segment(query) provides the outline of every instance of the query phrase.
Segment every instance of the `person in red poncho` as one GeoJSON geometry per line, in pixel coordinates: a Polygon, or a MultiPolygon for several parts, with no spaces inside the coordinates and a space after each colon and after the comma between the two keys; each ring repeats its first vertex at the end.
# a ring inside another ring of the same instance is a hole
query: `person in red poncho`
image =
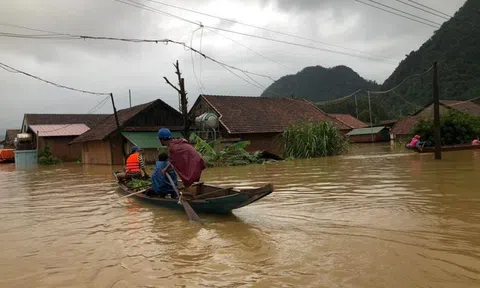
{"type": "Polygon", "coordinates": [[[199,182],[202,172],[206,167],[205,162],[201,156],[188,141],[182,138],[172,138],[172,135],[169,129],[165,128],[161,128],[158,132],[158,137],[162,145],[166,146],[168,148],[170,164],[162,170],[164,174],[172,165],[173,167],[181,179],[185,187],[190,187],[195,182],[199,182]]]}

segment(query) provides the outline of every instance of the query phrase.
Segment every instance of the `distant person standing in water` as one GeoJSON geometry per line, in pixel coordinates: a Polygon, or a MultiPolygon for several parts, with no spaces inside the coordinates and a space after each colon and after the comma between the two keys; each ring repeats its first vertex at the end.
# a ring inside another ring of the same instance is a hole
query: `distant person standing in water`
{"type": "Polygon", "coordinates": [[[202,171],[207,167],[202,157],[188,141],[182,138],[173,138],[169,129],[165,128],[161,128],[158,132],[158,137],[162,145],[166,146],[168,148],[170,164],[162,170],[165,174],[169,169],[174,168],[183,182],[184,187],[190,187],[195,182],[199,182],[202,171]]]}
{"type": "Polygon", "coordinates": [[[408,145],[408,147],[412,148],[415,147],[419,147],[421,146],[420,135],[415,135],[412,139],[408,145]]]}

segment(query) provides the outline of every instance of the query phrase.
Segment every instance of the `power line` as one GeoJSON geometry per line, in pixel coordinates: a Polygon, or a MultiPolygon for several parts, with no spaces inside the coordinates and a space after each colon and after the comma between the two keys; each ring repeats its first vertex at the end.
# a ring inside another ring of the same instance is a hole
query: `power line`
{"type": "Polygon", "coordinates": [[[337,104],[342,102],[356,95],[361,92],[366,92],[375,95],[383,95],[391,92],[395,90],[405,83],[408,80],[414,77],[419,77],[424,75],[430,72],[433,68],[433,66],[432,66],[425,71],[420,73],[413,74],[407,77],[399,83],[399,84],[392,88],[384,91],[372,91],[368,90],[360,89],[354,92],[353,93],[343,97],[331,100],[314,103],[314,104],[319,105],[324,105],[337,104]]]}
{"type": "Polygon", "coordinates": [[[370,94],[385,94],[395,90],[402,85],[408,80],[414,77],[419,77],[424,75],[428,73],[433,69],[433,64],[432,66],[425,71],[425,72],[414,74],[411,75],[406,78],[399,84],[392,88],[388,90],[382,91],[368,91],[366,92],[370,92],[370,94]]]}
{"type": "Polygon", "coordinates": [[[388,13],[402,17],[419,23],[422,24],[435,28],[440,28],[440,26],[436,26],[428,23],[417,20],[417,19],[402,15],[403,14],[396,13],[380,7],[373,5],[367,3],[359,0],[355,0],[355,1],[371,7],[384,11],[388,13]]]}
{"type": "Polygon", "coordinates": [[[447,17],[442,15],[439,15],[429,10],[419,7],[416,6],[408,3],[401,0],[396,0],[399,2],[405,5],[415,8],[415,9],[420,10],[435,16],[442,18],[446,20],[447,20],[451,19],[447,17]]]}
{"type": "MultiPolygon", "coordinates": [[[[85,114],[88,115],[92,114],[97,111],[106,104],[110,97],[111,96],[106,96],[104,99],[99,102],[85,114]]],[[[72,124],[68,124],[55,129],[45,131],[41,131],[44,133],[48,133],[53,132],[64,129],[70,126],[75,125],[77,124],[73,123],[72,124]]]]}
{"type": "Polygon", "coordinates": [[[313,104],[320,105],[324,105],[337,104],[349,99],[350,98],[363,91],[363,89],[358,89],[357,91],[353,92],[353,93],[343,97],[332,100],[323,101],[315,103],[313,104]]]}
{"type": "MultiPolygon", "coordinates": [[[[299,47],[307,48],[321,51],[331,53],[347,56],[355,57],[366,60],[395,64],[396,66],[397,62],[394,61],[356,54],[340,51],[334,50],[308,45],[292,42],[280,40],[272,38],[266,37],[245,33],[235,31],[207,25],[201,25],[204,27],[217,30],[240,35],[279,43],[291,45],[299,47]]],[[[173,17],[190,23],[196,23],[192,21],[155,8],[129,0],[129,1],[138,5],[133,5],[120,0],[114,0],[121,3],[122,3],[152,12],[173,17]]],[[[200,26],[197,22],[196,24],[200,26]]]]}
{"type": "MultiPolygon", "coordinates": [[[[365,0],[376,4],[387,8],[397,12],[402,13],[409,16],[417,18],[426,22],[428,22],[434,25],[435,25],[439,26],[437,28],[441,26],[441,24],[430,20],[413,14],[406,12],[388,5],[383,4],[373,0],[365,0]]],[[[362,2],[360,3],[366,4],[366,3],[356,0],[358,2],[362,2]]],[[[428,23],[421,22],[421,23],[426,24],[428,23]]],[[[376,6],[375,6],[373,7],[380,8],[376,6]]]]}
{"type": "Polygon", "coordinates": [[[453,18],[454,17],[450,15],[442,12],[440,11],[425,5],[420,3],[416,1],[410,0],[408,0],[408,1],[416,4],[422,7],[429,9],[433,11],[441,14],[447,17],[453,18]]]}
{"type": "Polygon", "coordinates": [[[66,89],[82,93],[96,95],[106,95],[110,96],[110,93],[106,93],[96,92],[85,90],[78,89],[66,86],[52,82],[39,77],[28,73],[17,69],[10,66],[1,62],[0,63],[0,68],[2,68],[6,71],[12,73],[19,73],[35,79],[46,83],[57,87],[66,89]]]}
{"type": "Polygon", "coordinates": [[[294,69],[283,64],[279,62],[265,56],[255,51],[254,50],[238,41],[235,40],[227,36],[213,30],[207,28],[207,30],[227,39],[241,46],[255,54],[267,60],[277,64],[281,66],[290,70],[294,71],[294,69]]]}
{"type": "Polygon", "coordinates": [[[267,28],[245,23],[239,21],[218,16],[186,8],[154,0],[145,0],[147,1],[158,4],[177,9],[209,17],[218,19],[224,21],[249,27],[269,32],[275,33],[281,35],[303,40],[317,43],[350,51],[362,54],[373,57],[373,56],[366,53],[362,51],[349,48],[317,40],[296,35],[267,28]]]}
{"type": "MultiPolygon", "coordinates": [[[[203,88],[203,84],[202,86],[201,82],[197,76],[195,69],[195,66],[193,52],[194,51],[190,50],[191,51],[190,55],[191,57],[192,67],[193,73],[200,91],[202,95],[204,93],[203,88]]],[[[198,28],[192,32],[190,40],[190,46],[194,47],[193,46],[193,40],[194,34],[199,30],[203,28],[200,28],[202,27],[198,28]]]]}
{"type": "MultiPolygon", "coordinates": [[[[52,32],[50,32],[67,38],[57,38],[55,39],[82,40],[104,40],[117,41],[139,43],[154,43],[156,44],[161,43],[168,44],[170,43],[183,46],[186,49],[188,49],[198,54],[207,59],[220,65],[226,66],[234,70],[238,70],[240,72],[244,72],[248,74],[256,76],[270,79],[271,81],[275,81],[275,79],[268,75],[261,74],[252,72],[235,67],[217,60],[209,56],[204,53],[199,51],[183,42],[167,39],[143,39],[121,38],[111,37],[97,36],[77,35],[52,32]]],[[[34,37],[30,37],[30,35],[18,34],[14,34],[18,37],[29,39],[41,39],[34,37]]],[[[2,35],[0,33],[0,38],[2,35]]]]}

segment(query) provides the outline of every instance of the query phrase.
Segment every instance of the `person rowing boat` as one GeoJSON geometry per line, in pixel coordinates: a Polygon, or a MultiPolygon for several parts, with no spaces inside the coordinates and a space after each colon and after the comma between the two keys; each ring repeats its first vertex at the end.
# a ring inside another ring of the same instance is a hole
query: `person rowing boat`
{"type": "Polygon", "coordinates": [[[182,138],[173,138],[169,129],[165,128],[161,128],[158,132],[158,136],[160,143],[168,148],[170,163],[161,171],[165,174],[168,171],[173,168],[180,177],[185,188],[192,186],[193,183],[200,182],[201,174],[206,167],[206,163],[202,157],[188,141],[182,138]]]}

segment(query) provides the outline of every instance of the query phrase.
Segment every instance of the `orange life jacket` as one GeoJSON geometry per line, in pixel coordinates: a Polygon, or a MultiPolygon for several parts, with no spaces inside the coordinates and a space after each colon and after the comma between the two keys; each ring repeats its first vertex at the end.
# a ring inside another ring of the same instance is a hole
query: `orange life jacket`
{"type": "Polygon", "coordinates": [[[127,160],[126,161],[126,167],[125,169],[126,173],[130,173],[131,174],[136,173],[140,173],[141,171],[140,163],[139,158],[140,153],[139,152],[135,152],[128,156],[127,160]]]}

